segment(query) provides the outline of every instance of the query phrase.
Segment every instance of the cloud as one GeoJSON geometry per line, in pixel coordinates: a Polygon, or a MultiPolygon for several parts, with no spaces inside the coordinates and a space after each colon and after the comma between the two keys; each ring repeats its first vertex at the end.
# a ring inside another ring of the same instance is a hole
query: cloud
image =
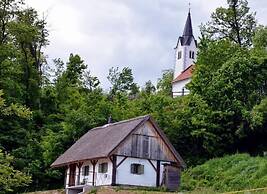
{"type": "MultiPolygon", "coordinates": [[[[50,56],[49,60],[59,57],[66,61],[70,53],[77,53],[84,59],[92,73],[98,77],[102,83],[102,86],[107,89],[109,84],[106,78],[109,70],[112,66],[117,66],[121,67],[128,66],[133,69],[135,79],[141,86],[146,81],[151,80],[155,83],[157,79],[161,76],[162,70],[173,68],[174,64],[174,49],[178,36],[182,33],[188,10],[188,2],[180,0],[95,0],[85,1],[87,0],[45,0],[26,0],[27,4],[35,8],[41,13],[48,13],[48,19],[50,34],[50,44],[46,49],[46,54],[50,56]]],[[[207,1],[209,0],[191,0],[191,9],[194,33],[197,38],[199,34],[198,26],[208,21],[211,13],[217,7],[224,5],[223,1],[219,0],[207,1]]],[[[250,4],[253,10],[259,10],[260,22],[265,22],[267,7],[266,1],[255,0],[250,4]]]]}

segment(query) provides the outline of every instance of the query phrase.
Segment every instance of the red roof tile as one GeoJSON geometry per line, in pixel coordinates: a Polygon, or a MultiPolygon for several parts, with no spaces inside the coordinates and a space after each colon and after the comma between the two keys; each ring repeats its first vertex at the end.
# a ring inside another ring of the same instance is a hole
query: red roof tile
{"type": "Polygon", "coordinates": [[[192,74],[194,67],[193,63],[192,65],[191,65],[180,74],[172,81],[173,83],[176,82],[184,80],[192,77],[192,74]]]}

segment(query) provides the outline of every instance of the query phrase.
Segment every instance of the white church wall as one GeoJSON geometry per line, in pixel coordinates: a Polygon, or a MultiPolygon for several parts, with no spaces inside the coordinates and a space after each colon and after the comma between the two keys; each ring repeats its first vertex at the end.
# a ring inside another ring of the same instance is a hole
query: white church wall
{"type": "Polygon", "coordinates": [[[174,80],[183,70],[183,66],[184,58],[184,54],[183,56],[184,51],[183,46],[182,48],[180,43],[181,42],[179,42],[175,52],[176,52],[175,55],[175,59],[176,63],[175,61],[174,76],[174,80]],[[182,54],[180,59],[178,59],[178,53],[181,52],[182,54]]]}
{"type": "Polygon", "coordinates": [[[183,87],[184,89],[184,95],[188,94],[189,92],[189,90],[185,88],[186,84],[188,84],[191,80],[191,78],[190,78],[176,82],[172,83],[172,87],[173,97],[179,96],[183,95],[182,90],[183,92],[183,87]]]}
{"type": "Polygon", "coordinates": [[[188,46],[183,47],[185,48],[185,53],[184,57],[185,55],[184,64],[184,70],[190,66],[190,65],[194,64],[194,62],[196,59],[197,50],[196,47],[194,40],[192,40],[190,45],[188,46]],[[194,52],[194,59],[193,59],[189,57],[189,52],[192,51],[194,52]]]}
{"type": "Polygon", "coordinates": [[[175,54],[176,59],[174,71],[174,79],[179,75],[187,68],[191,65],[195,63],[194,62],[196,59],[197,53],[197,49],[194,40],[192,40],[190,45],[186,45],[182,46],[179,41],[176,51],[176,56],[175,54]],[[194,59],[189,58],[189,52],[192,51],[194,52],[194,59]],[[180,59],[178,59],[178,53],[181,52],[182,52],[182,55],[180,59]]]}

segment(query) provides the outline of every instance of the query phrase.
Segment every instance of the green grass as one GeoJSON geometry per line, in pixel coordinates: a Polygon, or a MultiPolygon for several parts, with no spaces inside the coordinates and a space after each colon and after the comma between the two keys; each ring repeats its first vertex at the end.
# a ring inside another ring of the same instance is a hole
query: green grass
{"type": "Polygon", "coordinates": [[[267,158],[261,157],[252,157],[247,154],[235,154],[237,155],[226,156],[222,158],[218,158],[210,160],[203,164],[187,170],[182,174],[182,180],[181,189],[186,191],[190,191],[199,189],[204,188],[209,188],[215,191],[221,192],[242,190],[256,188],[267,187],[267,158]]]}

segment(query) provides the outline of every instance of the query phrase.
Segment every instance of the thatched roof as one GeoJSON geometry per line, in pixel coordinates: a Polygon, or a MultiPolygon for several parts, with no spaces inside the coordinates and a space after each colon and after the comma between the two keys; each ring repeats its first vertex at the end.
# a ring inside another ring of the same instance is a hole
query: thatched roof
{"type": "Polygon", "coordinates": [[[184,166],[184,162],[167,139],[161,130],[157,127],[155,123],[149,115],[139,117],[122,121],[115,123],[107,124],[103,126],[94,128],[90,130],[84,135],[67,150],[52,163],[51,167],[55,167],[64,166],[69,164],[87,160],[92,159],[104,158],[110,156],[111,152],[120,145],[120,143],[124,141],[131,133],[133,131],[143,124],[149,120],[154,123],[157,130],[160,130],[159,133],[164,139],[168,146],[174,154],[178,161],[184,166]]]}

